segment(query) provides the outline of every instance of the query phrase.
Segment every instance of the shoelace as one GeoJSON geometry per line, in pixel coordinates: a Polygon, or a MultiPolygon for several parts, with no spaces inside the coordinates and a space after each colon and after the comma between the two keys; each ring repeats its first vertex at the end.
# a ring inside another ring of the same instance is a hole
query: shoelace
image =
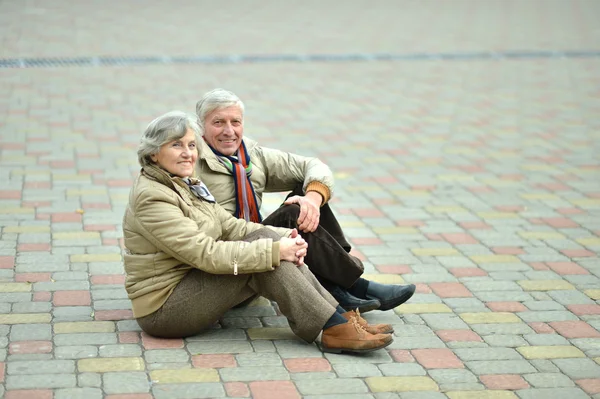
{"type": "Polygon", "coordinates": [[[357,318],[354,317],[350,319],[355,328],[359,334],[362,333],[368,333],[366,330],[364,326],[363,326],[358,322],[357,318]]]}
{"type": "Polygon", "coordinates": [[[357,307],[354,311],[355,314],[354,317],[363,328],[365,328],[368,323],[366,320],[361,317],[360,312],[358,308],[357,307]]]}

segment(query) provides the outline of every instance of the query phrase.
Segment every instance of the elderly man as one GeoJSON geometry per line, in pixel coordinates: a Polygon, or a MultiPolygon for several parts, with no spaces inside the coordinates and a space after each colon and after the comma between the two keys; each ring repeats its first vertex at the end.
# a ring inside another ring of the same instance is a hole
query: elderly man
{"type": "Polygon", "coordinates": [[[391,309],[407,301],[415,291],[414,284],[404,286],[382,284],[361,278],[364,268],[361,261],[349,253],[351,248],[328,204],[335,183],[330,169],[318,159],[305,157],[264,147],[244,136],[244,104],[234,93],[221,89],[215,89],[205,94],[197,104],[196,111],[204,140],[201,144],[197,170],[201,179],[205,183],[217,202],[238,218],[274,226],[299,229],[308,244],[309,250],[304,260],[322,284],[346,310],[357,309],[363,312],[375,309],[386,310],[391,309]],[[263,192],[290,192],[283,205],[263,221],[259,212],[263,192]]]}

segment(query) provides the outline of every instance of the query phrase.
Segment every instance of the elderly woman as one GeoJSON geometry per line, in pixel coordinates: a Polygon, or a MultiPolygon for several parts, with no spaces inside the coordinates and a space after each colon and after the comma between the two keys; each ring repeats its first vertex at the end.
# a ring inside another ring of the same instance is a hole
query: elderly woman
{"type": "Polygon", "coordinates": [[[294,333],[307,342],[313,342],[322,330],[321,343],[323,350],[333,352],[365,352],[385,347],[392,342],[392,335],[379,333],[391,330],[389,325],[370,325],[355,312],[346,312],[319,283],[303,262],[308,246],[295,229],[269,227],[235,218],[217,204],[204,184],[192,177],[197,159],[200,128],[193,118],[181,112],[171,112],[152,121],[143,134],[137,155],[143,170],[131,190],[123,224],[125,248],[126,289],[131,300],[134,315],[143,331],[153,336],[171,338],[195,335],[210,327],[229,309],[256,295],[276,301],[294,333]]]}

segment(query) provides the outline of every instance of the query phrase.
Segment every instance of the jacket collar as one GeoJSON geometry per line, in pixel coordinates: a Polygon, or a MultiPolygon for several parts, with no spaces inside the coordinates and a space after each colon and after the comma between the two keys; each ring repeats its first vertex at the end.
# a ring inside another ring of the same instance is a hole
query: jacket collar
{"type": "MultiPolygon", "coordinates": [[[[142,168],[142,173],[151,179],[156,181],[172,189],[180,195],[184,201],[190,205],[192,204],[193,195],[185,182],[183,182],[181,178],[175,176],[171,176],[167,171],[155,165],[149,165],[142,168]]],[[[190,178],[194,181],[198,179],[190,178]]]]}
{"type": "MultiPolygon", "coordinates": [[[[230,174],[226,167],[222,164],[205,141],[200,139],[201,142],[199,148],[199,157],[198,162],[205,162],[212,171],[221,172],[225,173],[230,174]]],[[[248,137],[244,136],[243,140],[246,146],[248,153],[250,153],[254,148],[258,146],[258,142],[248,137]]]]}

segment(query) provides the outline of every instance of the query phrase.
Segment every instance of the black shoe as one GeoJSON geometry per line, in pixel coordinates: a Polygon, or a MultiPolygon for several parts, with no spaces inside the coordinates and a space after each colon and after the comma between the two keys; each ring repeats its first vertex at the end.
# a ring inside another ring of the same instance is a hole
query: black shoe
{"type": "Polygon", "coordinates": [[[369,281],[369,285],[367,291],[366,298],[378,300],[381,304],[379,310],[383,311],[392,309],[408,301],[414,294],[416,287],[414,284],[404,285],[381,284],[373,281],[369,281]]]}
{"type": "Polygon", "coordinates": [[[380,301],[375,298],[365,299],[361,299],[356,297],[352,295],[347,291],[336,285],[330,292],[335,299],[339,302],[339,305],[347,311],[354,310],[358,309],[360,313],[365,313],[372,310],[378,309],[381,306],[380,301]]]}

